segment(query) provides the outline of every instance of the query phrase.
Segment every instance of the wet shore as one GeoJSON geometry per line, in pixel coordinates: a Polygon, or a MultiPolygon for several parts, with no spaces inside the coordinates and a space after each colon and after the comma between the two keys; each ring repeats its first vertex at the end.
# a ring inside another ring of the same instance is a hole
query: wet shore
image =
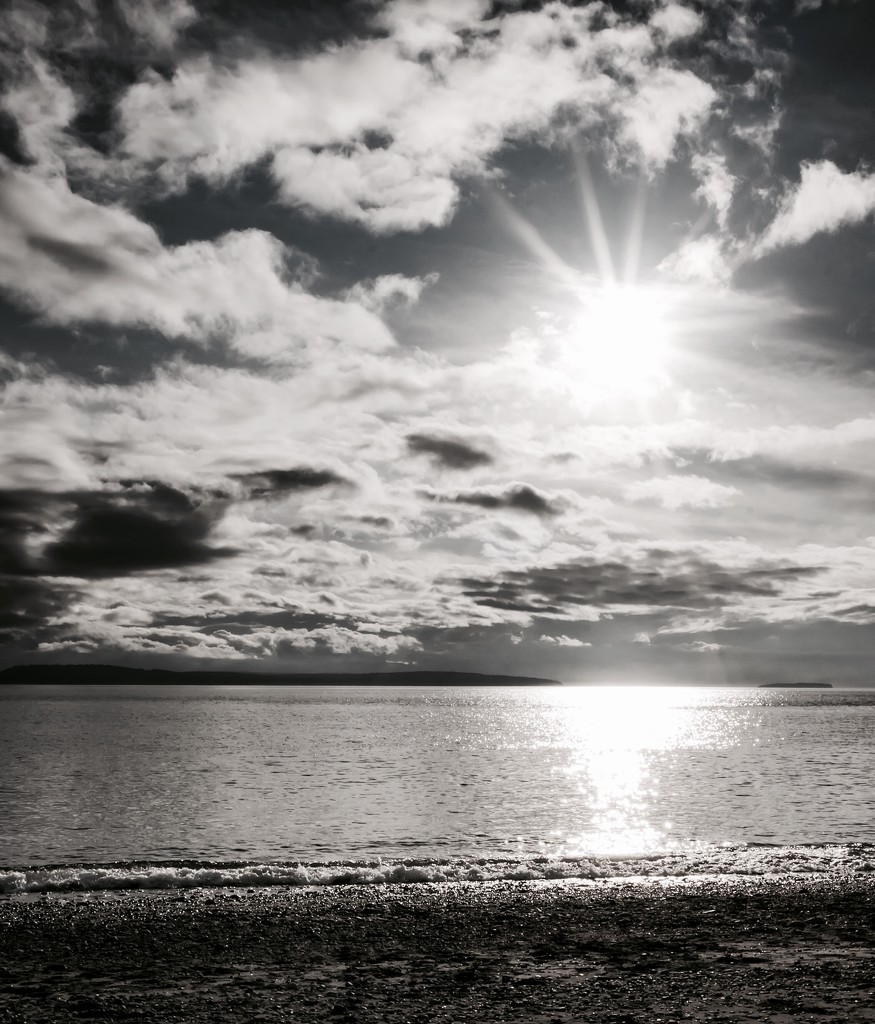
{"type": "Polygon", "coordinates": [[[95,1021],[204,1024],[296,1022],[504,1022],[650,1024],[695,1021],[746,1022],[875,1021],[875,878],[861,876],[846,879],[790,876],[767,878],[462,883],[332,887],[317,889],[231,889],[10,897],[0,900],[0,1023],[95,1021]]]}

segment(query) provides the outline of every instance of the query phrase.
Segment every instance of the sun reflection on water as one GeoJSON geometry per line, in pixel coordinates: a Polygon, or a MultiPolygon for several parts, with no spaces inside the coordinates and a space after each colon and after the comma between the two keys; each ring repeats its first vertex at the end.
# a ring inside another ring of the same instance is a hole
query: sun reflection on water
{"type": "Polygon", "coordinates": [[[587,690],[585,701],[579,699],[580,691],[565,694],[555,708],[562,737],[570,755],[564,773],[576,782],[577,803],[568,804],[568,817],[554,832],[555,840],[545,852],[555,856],[582,856],[589,855],[628,856],[664,852],[678,848],[680,842],[672,836],[672,822],[658,819],[656,812],[660,799],[657,768],[681,749],[730,746],[734,743],[731,721],[722,708],[692,705],[667,691],[642,688],[587,690]]]}

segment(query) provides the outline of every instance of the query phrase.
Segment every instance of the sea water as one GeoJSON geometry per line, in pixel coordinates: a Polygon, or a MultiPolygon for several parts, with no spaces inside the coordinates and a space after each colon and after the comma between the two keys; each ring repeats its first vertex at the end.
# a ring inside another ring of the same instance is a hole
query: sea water
{"type": "Polygon", "coordinates": [[[875,863],[875,690],[814,690],[684,687],[478,687],[64,686],[6,685],[0,688],[0,892],[233,884],[243,885],[786,871],[870,871],[875,863]]]}

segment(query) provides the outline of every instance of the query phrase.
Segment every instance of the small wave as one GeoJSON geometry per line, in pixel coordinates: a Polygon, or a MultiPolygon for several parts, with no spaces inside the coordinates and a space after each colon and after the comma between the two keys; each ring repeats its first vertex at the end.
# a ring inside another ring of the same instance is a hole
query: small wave
{"type": "Polygon", "coordinates": [[[0,868],[0,891],[1,895],[217,887],[322,886],[561,879],[605,879],[629,877],[668,877],[790,874],[853,875],[875,871],[875,845],[871,844],[772,847],[756,846],[722,847],[702,846],[694,851],[639,857],[484,859],[476,858],[332,862],[326,863],[169,861],[11,868],[0,868]]]}

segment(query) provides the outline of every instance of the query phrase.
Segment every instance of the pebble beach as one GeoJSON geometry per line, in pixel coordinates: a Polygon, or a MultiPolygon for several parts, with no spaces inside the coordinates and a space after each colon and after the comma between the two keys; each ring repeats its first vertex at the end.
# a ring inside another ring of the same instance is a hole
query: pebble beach
{"type": "Polygon", "coordinates": [[[101,1021],[203,1024],[306,1022],[530,1022],[540,1024],[675,1024],[682,1021],[746,1022],[875,1021],[875,878],[770,877],[524,881],[175,891],[20,895],[0,899],[0,1020],[5,1024],[101,1021]]]}

